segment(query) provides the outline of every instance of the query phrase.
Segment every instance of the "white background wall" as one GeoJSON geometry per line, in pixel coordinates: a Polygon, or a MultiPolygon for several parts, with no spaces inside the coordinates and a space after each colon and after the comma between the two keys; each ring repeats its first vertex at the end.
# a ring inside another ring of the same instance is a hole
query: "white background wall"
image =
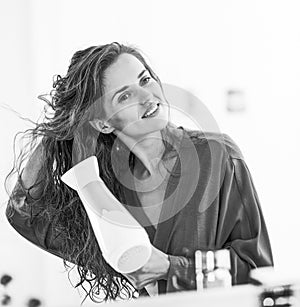
{"type": "Polygon", "coordinates": [[[300,273],[298,262],[300,249],[298,244],[299,224],[299,202],[298,191],[300,167],[299,123],[300,39],[300,3],[296,0],[228,0],[152,1],[50,0],[12,0],[0,3],[1,63],[0,84],[1,88],[0,107],[1,158],[0,163],[0,199],[1,203],[0,234],[1,238],[0,273],[11,273],[15,278],[8,289],[13,296],[16,306],[25,306],[26,299],[30,296],[41,298],[46,306],[79,306],[80,299],[78,293],[70,287],[60,259],[43,252],[20,237],[8,225],[4,215],[4,208],[7,197],[3,185],[5,176],[12,166],[13,156],[12,146],[15,133],[29,126],[6,108],[11,108],[23,116],[36,120],[43,105],[36,97],[51,90],[52,75],[65,73],[72,54],[80,48],[116,41],[135,44],[143,50],[162,81],[185,88],[202,100],[214,116],[222,131],[230,135],[242,149],[256,186],[270,234],[276,266],[300,273]],[[231,88],[241,88],[244,92],[248,110],[242,113],[227,113],[225,106],[226,99],[225,92],[231,88]]]}

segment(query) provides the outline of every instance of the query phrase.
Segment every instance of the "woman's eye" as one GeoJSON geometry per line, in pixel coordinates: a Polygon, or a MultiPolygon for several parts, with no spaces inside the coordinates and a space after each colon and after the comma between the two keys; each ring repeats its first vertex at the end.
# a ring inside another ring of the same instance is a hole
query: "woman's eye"
{"type": "Polygon", "coordinates": [[[118,100],[119,102],[123,102],[127,100],[129,98],[130,94],[128,93],[124,93],[124,94],[120,96],[118,100]]]}
{"type": "Polygon", "coordinates": [[[149,76],[145,76],[147,77],[144,77],[141,81],[142,84],[146,84],[149,83],[150,79],[151,81],[151,77],[149,76]]]}

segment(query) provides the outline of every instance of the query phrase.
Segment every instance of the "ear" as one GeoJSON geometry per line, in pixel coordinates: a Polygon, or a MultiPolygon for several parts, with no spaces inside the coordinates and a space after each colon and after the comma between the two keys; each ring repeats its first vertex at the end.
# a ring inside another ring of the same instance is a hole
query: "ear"
{"type": "Polygon", "coordinates": [[[103,121],[104,120],[97,119],[96,119],[89,121],[89,122],[93,128],[102,133],[107,134],[108,134],[114,131],[115,130],[110,124],[103,121]]]}

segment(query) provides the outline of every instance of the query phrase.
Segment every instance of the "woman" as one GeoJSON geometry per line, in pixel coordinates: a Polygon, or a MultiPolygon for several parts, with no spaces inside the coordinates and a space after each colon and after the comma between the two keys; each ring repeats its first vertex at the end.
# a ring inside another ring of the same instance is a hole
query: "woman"
{"type": "Polygon", "coordinates": [[[71,263],[75,264],[81,277],[79,284],[86,290],[85,282],[91,286],[86,292],[94,300],[100,293],[104,294],[104,300],[129,297],[133,294],[129,282],[142,293],[155,291],[157,281],[159,294],[178,290],[172,281],[174,276],[188,288],[194,288],[193,277],[192,254],[197,250],[229,249],[231,257],[231,271],[234,284],[247,283],[250,268],[273,265],[271,249],[265,224],[256,192],[248,169],[236,144],[226,134],[206,133],[178,128],[169,122],[169,107],[159,79],[136,49],[116,43],[79,50],[74,54],[66,76],[57,78],[49,105],[51,113],[47,113],[44,121],[28,132],[32,137],[30,158],[24,168],[23,163],[26,153],[22,151],[16,169],[19,179],[10,198],[7,209],[8,220],[18,232],[33,243],[71,263]],[[61,176],[74,165],[91,155],[96,155],[99,163],[100,176],[115,196],[145,228],[153,245],[151,258],[145,266],[134,273],[123,275],[113,270],[105,261],[97,243],[90,223],[78,195],[61,181],[61,176]]]}

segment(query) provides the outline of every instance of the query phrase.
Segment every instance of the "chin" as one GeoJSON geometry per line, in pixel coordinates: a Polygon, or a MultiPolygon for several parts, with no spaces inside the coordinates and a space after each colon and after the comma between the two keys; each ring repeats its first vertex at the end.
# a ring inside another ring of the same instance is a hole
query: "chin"
{"type": "Polygon", "coordinates": [[[149,133],[151,133],[165,129],[168,124],[168,120],[164,118],[162,119],[158,118],[160,119],[157,119],[151,123],[151,127],[149,127],[149,133]]]}
{"type": "Polygon", "coordinates": [[[164,129],[165,129],[168,124],[168,122],[166,119],[156,118],[148,122],[146,126],[145,123],[142,128],[136,130],[137,134],[137,136],[145,136],[158,133],[159,132],[164,129]]]}

